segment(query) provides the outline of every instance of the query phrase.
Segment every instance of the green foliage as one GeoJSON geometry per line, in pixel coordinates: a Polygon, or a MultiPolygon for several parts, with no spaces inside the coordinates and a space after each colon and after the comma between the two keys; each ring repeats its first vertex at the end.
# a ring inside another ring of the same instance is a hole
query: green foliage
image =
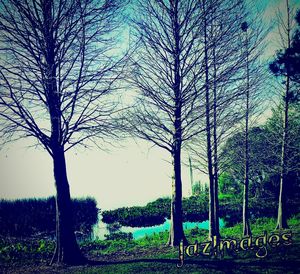
{"type": "MultiPolygon", "coordinates": [[[[286,165],[285,169],[286,171],[285,175],[288,186],[286,189],[286,195],[289,200],[289,204],[294,203],[299,209],[300,197],[300,179],[299,175],[300,169],[300,102],[298,102],[289,104],[289,117],[288,136],[286,140],[286,165]]],[[[280,159],[282,146],[283,122],[282,124],[283,107],[279,106],[278,108],[272,110],[272,116],[269,118],[264,126],[265,130],[269,133],[268,142],[272,144],[272,149],[269,153],[273,160],[265,166],[268,167],[266,179],[264,181],[264,186],[265,190],[273,192],[273,196],[278,197],[280,172],[280,159]]]]}
{"type": "MultiPolygon", "coordinates": [[[[169,218],[170,202],[163,198],[147,204],[145,207],[122,208],[111,211],[103,211],[103,221],[119,222],[120,224],[130,226],[145,226],[149,225],[149,220],[151,220],[150,225],[157,225],[162,223],[160,222],[155,222],[157,216],[162,216],[163,218],[162,222],[164,222],[165,218],[169,218]],[[134,216],[127,215],[134,210],[134,216]],[[145,216],[147,216],[146,223],[145,220],[145,216]],[[159,207],[160,202],[163,204],[159,207]]],[[[199,222],[208,220],[208,195],[203,194],[199,196],[193,196],[188,198],[184,198],[182,202],[183,210],[183,221],[197,221],[199,222]]],[[[240,221],[242,206],[240,196],[234,195],[227,195],[220,199],[220,216],[229,224],[233,224],[240,221]]]]}
{"type": "Polygon", "coordinates": [[[113,223],[107,224],[107,229],[110,234],[116,233],[121,231],[120,230],[122,226],[119,222],[115,222],[113,223]]]}
{"type": "MultiPolygon", "coordinates": [[[[282,124],[282,106],[272,110],[272,115],[263,126],[250,128],[249,130],[250,166],[249,174],[250,180],[249,192],[250,203],[252,203],[252,215],[257,217],[266,216],[274,216],[279,193],[280,164],[283,128],[282,124]],[[274,206],[274,210],[270,209],[274,206]]],[[[239,132],[229,138],[222,149],[220,159],[220,168],[223,172],[219,178],[219,188],[221,196],[225,194],[233,194],[239,196],[243,193],[244,167],[243,133],[239,132]]],[[[287,159],[286,166],[286,178],[290,187],[286,188],[289,206],[289,214],[295,213],[294,207],[299,208],[300,194],[300,182],[299,178],[300,164],[300,103],[290,104],[289,117],[289,133],[286,146],[286,155],[287,159]]],[[[230,215],[230,219],[236,219],[235,222],[240,220],[230,215]]]]}
{"type": "MultiPolygon", "coordinates": [[[[122,208],[111,211],[105,211],[103,214],[103,220],[105,223],[108,219],[113,224],[114,222],[118,222],[123,225],[130,226],[139,226],[158,225],[165,221],[165,218],[169,218],[170,204],[166,198],[162,198],[148,204],[144,207],[122,208]],[[134,215],[129,216],[130,212],[134,212],[134,215]],[[163,219],[155,218],[160,215],[163,219]],[[162,203],[160,209],[159,206],[160,202],[162,203]]],[[[230,193],[221,193],[219,196],[219,210],[220,216],[225,222],[226,226],[231,226],[242,221],[242,196],[233,191],[230,193]]],[[[193,196],[188,198],[184,198],[182,202],[183,208],[183,221],[195,221],[199,222],[208,220],[208,195],[201,194],[200,196],[193,196]]],[[[276,197],[261,197],[258,199],[254,196],[249,201],[249,210],[250,218],[253,219],[261,217],[275,217],[277,213],[277,201],[276,197]]],[[[298,200],[288,199],[288,215],[290,216],[296,213],[300,210],[300,205],[298,200]]]]}
{"type": "Polygon", "coordinates": [[[139,206],[129,207],[125,207],[114,210],[104,211],[102,214],[103,218],[103,222],[110,224],[117,222],[124,226],[133,226],[131,227],[138,226],[136,227],[143,226],[150,226],[164,223],[166,217],[169,217],[170,213],[169,214],[170,208],[170,202],[171,202],[169,198],[160,198],[155,201],[149,203],[144,207],[139,206]]]}
{"type": "Polygon", "coordinates": [[[146,235],[146,236],[140,239],[135,240],[138,246],[145,247],[157,247],[163,244],[166,244],[169,236],[169,232],[168,231],[164,231],[164,232],[155,233],[150,236],[146,235]]]}
{"type": "MultiPolygon", "coordinates": [[[[230,195],[235,194],[235,195],[240,193],[242,192],[241,185],[228,174],[229,173],[223,172],[219,177],[219,193],[225,195],[226,194],[230,195]]],[[[222,196],[224,197],[226,196],[222,196]]]]}
{"type": "MultiPolygon", "coordinates": [[[[276,55],[276,59],[269,65],[270,70],[276,76],[289,76],[293,82],[300,84],[300,10],[298,10],[296,15],[297,27],[293,34],[291,41],[291,46],[283,50],[279,50],[276,55]]],[[[296,94],[291,93],[291,99],[298,100],[300,99],[296,97],[300,95],[298,90],[296,88],[296,94]]]]}
{"type": "Polygon", "coordinates": [[[97,203],[95,199],[90,197],[86,197],[88,198],[72,199],[73,207],[74,227],[76,231],[80,231],[81,232],[88,235],[92,232],[92,228],[98,221],[98,214],[100,211],[97,207],[97,203]]]}
{"type": "Polygon", "coordinates": [[[192,195],[199,196],[203,194],[208,194],[208,186],[205,184],[203,184],[199,181],[198,181],[194,183],[192,187],[192,195]]]}
{"type": "Polygon", "coordinates": [[[184,198],[182,202],[183,212],[183,220],[186,221],[204,221],[208,219],[208,195],[203,194],[199,196],[193,196],[188,198],[184,198]]]}
{"type": "Polygon", "coordinates": [[[112,234],[105,235],[106,240],[133,240],[133,236],[132,233],[118,232],[114,232],[116,233],[110,233],[112,234]]]}
{"type": "Polygon", "coordinates": [[[81,248],[84,252],[91,252],[89,251],[97,252],[101,252],[103,250],[107,249],[110,245],[111,241],[107,240],[103,241],[104,240],[96,240],[90,241],[92,240],[88,240],[80,242],[80,246],[81,248]]]}
{"type": "MultiPolygon", "coordinates": [[[[287,168],[288,172],[295,172],[300,170],[300,102],[289,104],[289,125],[288,129],[289,133],[286,141],[287,159],[287,168]]],[[[279,106],[278,108],[272,110],[272,116],[269,118],[263,128],[269,133],[267,141],[272,144],[272,149],[270,154],[277,160],[270,163],[273,164],[273,170],[275,167],[275,173],[279,173],[280,160],[282,140],[283,128],[282,118],[283,112],[283,107],[279,106]]]]}
{"type": "MultiPolygon", "coordinates": [[[[253,184],[255,185],[253,194],[260,189],[260,185],[265,178],[267,174],[274,166],[278,166],[278,158],[273,156],[278,154],[277,148],[269,142],[270,138],[269,139],[270,132],[262,127],[249,128],[249,166],[250,188],[253,184]]],[[[221,161],[220,168],[224,172],[220,177],[220,189],[222,193],[240,193],[242,192],[242,183],[244,179],[244,137],[243,132],[239,132],[229,138],[226,143],[221,152],[221,161]]]]}
{"type": "Polygon", "coordinates": [[[201,191],[201,185],[200,181],[197,182],[192,185],[192,195],[200,195],[201,191]]]}
{"type": "MultiPolygon", "coordinates": [[[[114,210],[106,211],[103,212],[103,222],[110,224],[118,221],[121,225],[134,227],[158,225],[164,223],[166,218],[170,218],[170,206],[171,200],[168,198],[160,198],[155,201],[149,203],[144,207],[125,207],[114,210]]],[[[208,219],[208,195],[203,194],[199,196],[193,196],[189,198],[184,198],[182,203],[183,207],[183,217],[185,221],[204,221],[208,219]]]]}
{"type": "Polygon", "coordinates": [[[52,255],[55,247],[55,242],[48,240],[24,240],[1,238],[0,241],[0,259],[7,261],[15,261],[34,258],[49,257],[52,255]]]}
{"type": "MultiPolygon", "coordinates": [[[[55,215],[56,217],[55,201],[54,197],[43,199],[27,199],[8,201],[10,200],[0,200],[0,235],[5,236],[12,236],[19,237],[30,236],[38,234],[54,234],[56,224],[55,215]]],[[[72,200],[73,209],[74,225],[75,230],[86,234],[90,234],[92,230],[92,226],[97,223],[98,217],[98,211],[96,201],[92,198],[87,198],[85,199],[76,199],[72,200]]]]}
{"type": "MultiPolygon", "coordinates": [[[[130,240],[126,238],[122,239],[86,241],[80,243],[80,248],[84,254],[94,256],[100,256],[104,255],[111,256],[116,256],[119,260],[123,260],[123,256],[139,254],[139,256],[144,256],[148,258],[168,258],[175,259],[178,255],[178,249],[169,248],[165,247],[168,237],[168,232],[161,232],[135,240],[130,240]]],[[[55,246],[54,241],[15,239],[16,240],[0,238],[0,261],[5,262],[10,266],[17,263],[27,264],[27,260],[38,262],[39,261],[49,261],[55,246]]],[[[254,236],[262,235],[263,231],[267,231],[269,233],[273,232],[276,222],[275,218],[259,218],[251,221],[252,232],[254,236]]],[[[293,232],[293,244],[290,248],[294,247],[295,257],[297,257],[300,226],[300,218],[299,214],[289,219],[288,223],[293,232]]],[[[207,241],[208,231],[197,228],[185,230],[185,235],[190,243],[194,243],[196,239],[200,243],[207,241]]],[[[242,223],[230,227],[226,227],[221,229],[222,238],[242,238],[242,223]]],[[[268,256],[271,260],[278,250],[276,248],[273,253],[268,256]]],[[[119,273],[125,273],[122,268],[119,273]]],[[[86,270],[77,273],[86,273],[86,270]]],[[[203,264],[203,257],[201,259],[203,264]]],[[[238,254],[242,256],[243,254],[238,254]]]]}

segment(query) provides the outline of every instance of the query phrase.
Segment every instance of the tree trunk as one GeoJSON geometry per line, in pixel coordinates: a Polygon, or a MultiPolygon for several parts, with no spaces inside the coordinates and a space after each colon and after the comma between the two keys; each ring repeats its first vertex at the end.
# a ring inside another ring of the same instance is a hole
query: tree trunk
{"type": "Polygon", "coordinates": [[[250,227],[249,218],[248,200],[248,183],[245,183],[244,186],[243,207],[243,236],[250,236],[252,235],[250,227]]]}
{"type": "Polygon", "coordinates": [[[216,226],[216,214],[215,191],[215,187],[213,171],[212,152],[211,135],[210,106],[211,108],[210,100],[209,75],[208,52],[207,26],[206,9],[205,0],[201,3],[203,4],[204,20],[204,51],[205,57],[204,55],[205,67],[205,93],[206,103],[205,101],[206,107],[206,126],[207,156],[207,160],[209,180],[209,237],[211,240],[215,236],[219,238],[218,228],[216,226]]]}
{"type": "MultiPolygon", "coordinates": [[[[249,220],[249,210],[248,206],[249,202],[248,196],[249,190],[249,157],[248,130],[248,109],[247,107],[246,114],[246,120],[245,139],[245,171],[244,184],[243,203],[243,235],[245,236],[249,236],[252,234],[251,232],[249,220]]],[[[248,96],[247,98],[247,103],[248,101],[248,96]]]]}
{"type": "Polygon", "coordinates": [[[85,260],[81,254],[75,237],[73,226],[72,211],[72,204],[70,196],[69,185],[67,177],[65,157],[63,147],[58,147],[53,150],[53,155],[54,173],[56,189],[56,246],[54,254],[51,263],[82,264],[85,260]]]}
{"type": "Polygon", "coordinates": [[[168,245],[173,246],[179,246],[181,239],[186,243],[186,239],[184,235],[183,227],[182,212],[182,192],[181,169],[181,158],[182,136],[182,123],[181,119],[182,105],[181,91],[180,60],[180,26],[178,20],[178,0],[174,1],[173,12],[174,36],[175,43],[174,64],[174,84],[173,88],[175,96],[175,106],[174,119],[175,117],[174,126],[175,132],[173,137],[174,139],[172,155],[173,156],[174,176],[172,189],[171,212],[171,220],[170,233],[168,243],[168,245]]]}
{"type": "Polygon", "coordinates": [[[193,178],[193,171],[191,158],[189,156],[189,162],[190,176],[191,190],[191,196],[195,195],[194,194],[193,191],[193,183],[194,185],[193,178]]]}
{"type": "Polygon", "coordinates": [[[67,177],[66,166],[62,136],[62,128],[61,95],[57,87],[57,77],[55,55],[55,49],[56,45],[53,24],[53,1],[47,0],[42,3],[44,23],[43,35],[44,35],[46,49],[45,54],[45,58],[47,66],[45,73],[46,81],[46,95],[51,122],[51,133],[50,144],[53,160],[55,184],[56,188],[56,248],[51,263],[80,264],[84,262],[84,258],[81,254],[74,234],[72,214],[72,205],[70,196],[69,185],[67,177]]]}
{"type": "MultiPolygon", "coordinates": [[[[285,95],[283,96],[284,100],[284,111],[283,124],[282,147],[281,155],[280,178],[280,189],[278,207],[278,212],[276,229],[283,229],[288,228],[286,210],[286,160],[286,156],[287,144],[289,129],[289,119],[288,121],[289,106],[290,81],[289,71],[287,71],[286,82],[285,95]]],[[[287,35],[288,43],[287,48],[290,48],[291,44],[290,37],[291,28],[290,23],[290,11],[289,2],[290,1],[286,0],[287,16],[288,16],[287,21],[287,35]]]]}
{"type": "Polygon", "coordinates": [[[214,176],[214,217],[215,227],[215,232],[218,237],[220,237],[219,226],[219,208],[218,189],[218,171],[219,173],[218,164],[218,146],[217,125],[218,127],[217,120],[217,84],[216,80],[217,76],[216,59],[215,50],[215,44],[214,42],[213,49],[213,101],[213,135],[214,153],[213,157],[214,163],[213,162],[214,176]]]}
{"type": "Polygon", "coordinates": [[[249,61],[248,54],[249,56],[248,47],[248,37],[247,28],[246,31],[246,71],[247,77],[246,82],[247,80],[246,87],[246,101],[245,122],[245,136],[244,145],[245,143],[244,150],[244,183],[243,204],[243,235],[245,236],[249,236],[252,234],[251,232],[249,220],[248,198],[249,186],[249,95],[250,97],[249,91],[250,85],[249,87],[250,82],[249,75],[249,61]]]}
{"type": "Polygon", "coordinates": [[[172,187],[171,210],[171,220],[169,238],[167,244],[171,246],[179,246],[182,239],[186,245],[187,241],[184,234],[183,228],[182,207],[182,192],[181,169],[181,154],[180,149],[175,149],[173,156],[173,161],[174,175],[172,179],[172,187]]]}
{"type": "Polygon", "coordinates": [[[286,151],[287,147],[288,129],[288,113],[289,103],[288,101],[290,80],[288,76],[286,82],[286,90],[284,98],[285,98],[284,113],[283,131],[282,142],[281,160],[280,179],[280,191],[279,195],[278,212],[276,229],[283,229],[288,228],[286,210],[286,151]]]}

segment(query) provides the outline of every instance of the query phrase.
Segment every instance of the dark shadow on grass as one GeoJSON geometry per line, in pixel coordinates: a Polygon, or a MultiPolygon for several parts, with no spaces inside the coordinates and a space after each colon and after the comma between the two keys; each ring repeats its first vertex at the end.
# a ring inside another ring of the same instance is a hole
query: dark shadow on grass
{"type": "MultiPolygon", "coordinates": [[[[258,273],[256,269],[280,270],[284,272],[289,271],[294,271],[299,270],[300,266],[300,261],[291,260],[289,261],[282,260],[278,261],[256,260],[234,261],[229,259],[215,260],[195,260],[186,259],[184,262],[183,268],[189,265],[193,265],[200,266],[203,268],[212,269],[220,271],[224,271],[226,273],[231,273],[235,272],[239,270],[241,273],[245,273],[245,268],[247,269],[247,273],[258,273]]],[[[139,263],[157,263],[174,264],[175,267],[177,263],[179,263],[178,259],[143,259],[136,259],[120,261],[112,261],[108,262],[102,261],[88,261],[89,265],[99,266],[110,265],[126,264],[139,263]]]]}

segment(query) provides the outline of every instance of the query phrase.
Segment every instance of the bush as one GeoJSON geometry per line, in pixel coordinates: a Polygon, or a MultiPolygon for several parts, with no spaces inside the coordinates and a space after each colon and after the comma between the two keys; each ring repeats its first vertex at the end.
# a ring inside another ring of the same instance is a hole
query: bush
{"type": "Polygon", "coordinates": [[[114,210],[105,211],[101,214],[103,215],[102,221],[108,224],[112,224],[117,222],[124,226],[140,227],[143,226],[151,226],[165,223],[165,218],[170,218],[170,202],[171,202],[169,198],[160,198],[155,201],[150,203],[149,203],[144,207],[139,206],[129,207],[125,207],[114,210]]]}
{"type": "Polygon", "coordinates": [[[30,239],[11,239],[13,238],[8,239],[0,238],[0,260],[9,261],[14,261],[18,262],[26,260],[32,260],[37,259],[39,260],[43,258],[51,257],[55,248],[55,242],[50,240],[46,240],[40,239],[42,240],[33,241],[30,239]]]}
{"type": "MultiPolygon", "coordinates": [[[[103,222],[110,224],[117,222],[124,226],[130,226],[134,227],[158,225],[164,223],[165,218],[170,218],[170,198],[160,198],[153,202],[149,203],[143,207],[125,207],[114,210],[106,211],[103,212],[103,222]]],[[[243,207],[242,195],[226,194],[221,194],[219,198],[220,207],[219,208],[220,217],[224,220],[227,226],[232,226],[242,221],[242,205],[243,207]]],[[[183,221],[200,222],[208,220],[208,195],[202,193],[201,195],[184,198],[182,203],[183,209],[183,221]]],[[[257,198],[254,197],[249,199],[249,208],[250,218],[253,220],[260,217],[276,217],[278,202],[276,198],[257,198]]],[[[298,199],[288,199],[288,216],[298,213],[300,204],[298,199]]]]}
{"type": "MultiPolygon", "coordinates": [[[[112,224],[117,222],[124,226],[138,227],[145,226],[150,226],[162,224],[164,223],[166,218],[170,218],[170,206],[171,202],[170,198],[160,198],[152,202],[148,203],[145,207],[138,206],[130,207],[125,207],[114,210],[104,211],[102,214],[103,218],[102,221],[108,224],[112,224]]],[[[189,198],[183,198],[183,215],[184,221],[204,221],[208,219],[208,196],[203,194],[199,196],[193,196],[189,198]]]]}
{"type": "Polygon", "coordinates": [[[117,233],[108,234],[110,235],[105,235],[106,240],[133,240],[133,234],[131,233],[119,232],[115,232],[117,233]]]}
{"type": "Polygon", "coordinates": [[[193,196],[188,198],[184,198],[183,201],[183,220],[186,221],[192,221],[190,222],[197,221],[206,221],[208,218],[208,195],[201,195],[199,196],[193,196]]]}
{"type": "MultiPolygon", "coordinates": [[[[26,237],[38,234],[54,235],[56,224],[55,215],[56,217],[55,199],[53,196],[45,199],[25,199],[9,201],[10,200],[0,200],[0,235],[3,236],[26,237]]],[[[96,201],[92,198],[88,198],[84,199],[72,199],[74,223],[74,229],[85,234],[90,234],[92,230],[92,226],[98,222],[98,211],[96,201]]]]}

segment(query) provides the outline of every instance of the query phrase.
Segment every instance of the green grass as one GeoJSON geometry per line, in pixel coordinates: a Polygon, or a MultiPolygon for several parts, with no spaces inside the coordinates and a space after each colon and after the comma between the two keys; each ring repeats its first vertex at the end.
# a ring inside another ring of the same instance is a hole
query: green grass
{"type": "MultiPolygon", "coordinates": [[[[231,273],[298,273],[294,271],[299,264],[299,248],[300,240],[299,236],[300,226],[300,214],[288,220],[289,227],[293,232],[293,242],[291,246],[282,246],[272,249],[268,247],[268,256],[262,260],[255,257],[255,250],[244,251],[236,254],[231,255],[225,254],[225,258],[212,258],[204,256],[185,258],[185,265],[179,269],[175,266],[178,261],[178,248],[165,247],[168,237],[168,232],[162,232],[136,240],[104,240],[88,241],[81,243],[81,247],[82,251],[86,256],[95,261],[95,265],[71,267],[65,268],[63,270],[57,269],[57,272],[66,273],[231,273]]],[[[27,240],[20,240],[13,243],[7,239],[2,239],[0,242],[0,257],[2,264],[7,266],[12,265],[22,267],[29,265],[33,266],[33,273],[37,266],[43,265],[45,267],[40,272],[47,273],[51,273],[52,269],[45,264],[50,261],[54,247],[54,243],[42,240],[33,241],[27,240]]],[[[252,231],[254,237],[261,236],[265,230],[269,234],[273,232],[276,224],[276,220],[271,218],[258,218],[255,222],[251,223],[252,231]]],[[[185,231],[187,238],[190,243],[207,241],[208,231],[195,228],[185,231]]],[[[242,225],[238,224],[232,227],[224,228],[221,231],[222,238],[242,238],[242,225]]],[[[21,269],[20,271],[15,273],[22,273],[21,269]]]]}
{"type": "MultiPolygon", "coordinates": [[[[205,273],[209,274],[213,272],[211,268],[206,268],[206,269],[201,266],[196,264],[181,268],[177,268],[175,262],[171,264],[170,263],[148,262],[150,263],[141,262],[137,262],[139,263],[129,264],[110,265],[98,267],[100,266],[90,268],[88,269],[84,268],[84,267],[71,273],[81,274],[79,273],[95,274],[104,273],[108,274],[138,273],[196,273],[205,273]]],[[[223,271],[215,269],[214,273],[224,273],[223,271]]]]}
{"type": "MultiPolygon", "coordinates": [[[[130,252],[142,248],[159,248],[167,243],[168,237],[168,232],[161,232],[148,236],[148,235],[140,239],[134,240],[103,240],[87,241],[80,243],[81,247],[84,252],[92,252],[99,255],[107,255],[121,251],[126,251],[130,252]]],[[[54,249],[54,244],[52,241],[40,240],[17,240],[13,241],[3,238],[0,241],[0,256],[8,259],[16,257],[20,254],[50,254],[54,249]]],[[[269,233],[273,232],[276,225],[276,220],[272,218],[258,218],[255,222],[251,224],[252,231],[254,236],[260,236],[265,230],[269,233]]],[[[185,231],[185,235],[190,243],[207,241],[208,231],[203,229],[194,228],[185,231]]],[[[221,229],[222,238],[242,238],[242,224],[240,223],[232,227],[226,227],[221,229]]],[[[300,214],[288,220],[288,224],[293,231],[300,231],[300,214]]],[[[297,238],[299,237],[298,233],[294,233],[297,238]]]]}

